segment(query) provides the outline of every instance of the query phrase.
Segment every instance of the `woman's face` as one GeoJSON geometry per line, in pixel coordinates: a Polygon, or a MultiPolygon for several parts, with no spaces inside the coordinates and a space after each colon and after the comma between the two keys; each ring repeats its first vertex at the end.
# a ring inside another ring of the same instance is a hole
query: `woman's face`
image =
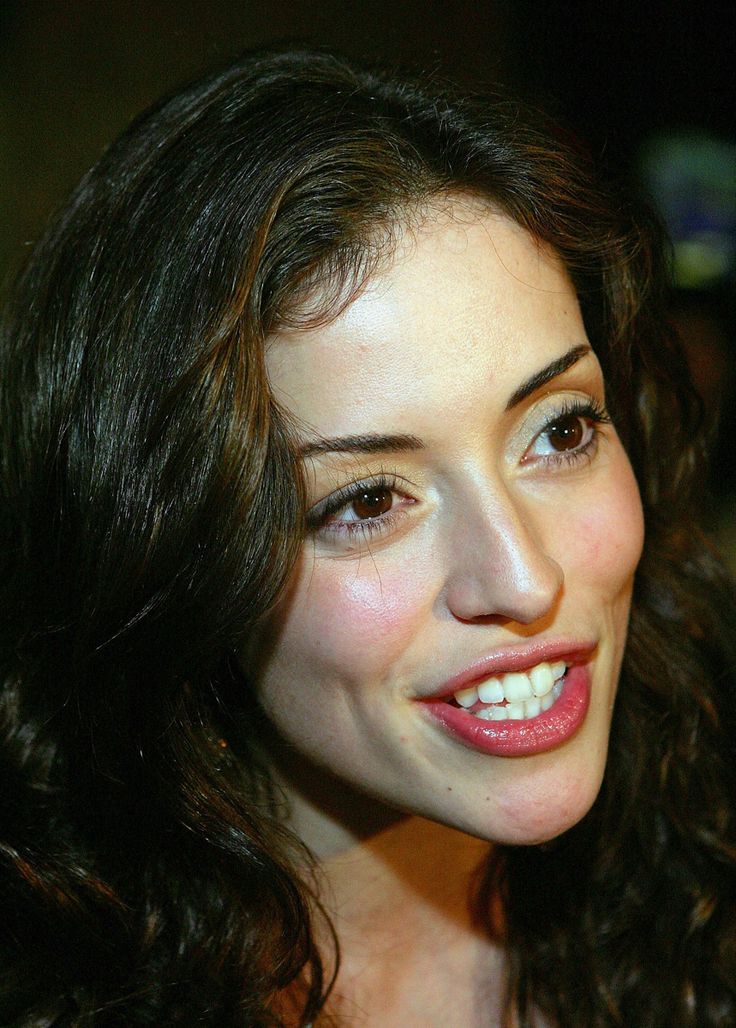
{"type": "Polygon", "coordinates": [[[552,838],[584,816],[599,790],[643,529],[639,493],[626,455],[607,416],[600,366],[588,343],[574,292],[559,261],[507,218],[469,202],[429,215],[418,229],[406,232],[394,256],[338,318],[325,327],[279,333],[271,340],[267,367],[278,398],[300,423],[309,496],[309,533],[290,589],[269,626],[269,645],[256,681],[264,708],[279,732],[305,759],[384,802],[491,840],[528,844],[552,838]]]}

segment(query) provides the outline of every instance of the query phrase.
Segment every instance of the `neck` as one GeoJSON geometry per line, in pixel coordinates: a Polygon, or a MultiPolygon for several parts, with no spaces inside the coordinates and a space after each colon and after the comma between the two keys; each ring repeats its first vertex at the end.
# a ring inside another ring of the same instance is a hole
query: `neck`
{"type": "Polygon", "coordinates": [[[447,1023],[444,1013],[450,1004],[460,1023],[480,1023],[482,1007],[484,1024],[489,1008],[498,1012],[504,974],[503,952],[476,923],[471,908],[475,873],[489,851],[489,844],[446,826],[419,817],[401,813],[359,792],[321,768],[309,766],[295,753],[270,752],[272,772],[287,799],[289,825],[313,853],[318,863],[319,896],[339,939],[342,965],[329,1010],[349,1019],[358,1011],[373,1011],[387,1023],[405,1023],[410,1009],[415,1023],[431,1026],[447,1023]]]}
{"type": "Polygon", "coordinates": [[[362,931],[379,923],[394,930],[415,931],[418,924],[452,927],[472,931],[470,902],[474,875],[489,850],[488,844],[455,830],[417,816],[405,816],[379,832],[323,862],[322,866],[330,892],[330,902],[337,924],[355,927],[362,931]]]}
{"type": "Polygon", "coordinates": [[[367,1014],[371,1023],[418,1024],[432,1028],[450,1023],[465,1024],[500,1023],[505,976],[504,951],[487,937],[476,923],[471,908],[474,874],[488,851],[488,844],[442,825],[414,816],[405,818],[322,863],[325,902],[340,942],[341,968],[330,1009],[347,1019],[367,1014]]]}
{"type": "Polygon", "coordinates": [[[324,902],[339,923],[376,922],[378,901],[382,904],[381,923],[386,924],[407,905],[422,918],[466,920],[474,873],[489,851],[489,844],[444,825],[400,812],[364,794],[322,768],[310,764],[293,751],[281,746],[271,749],[271,769],[286,798],[288,825],[310,850],[321,868],[324,885],[324,902]]]}

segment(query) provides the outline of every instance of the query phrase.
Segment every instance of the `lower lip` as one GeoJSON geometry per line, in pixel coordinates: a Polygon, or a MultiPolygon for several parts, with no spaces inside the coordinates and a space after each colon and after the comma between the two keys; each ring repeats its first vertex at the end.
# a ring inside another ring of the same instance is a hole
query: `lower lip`
{"type": "Polygon", "coordinates": [[[590,677],[587,665],[577,665],[569,668],[565,676],[560,696],[548,710],[532,718],[494,722],[479,719],[462,708],[453,706],[443,701],[422,701],[422,705],[437,722],[451,735],[470,748],[492,755],[508,757],[532,755],[548,751],[564,743],[574,735],[585,720],[590,700],[590,677]]]}

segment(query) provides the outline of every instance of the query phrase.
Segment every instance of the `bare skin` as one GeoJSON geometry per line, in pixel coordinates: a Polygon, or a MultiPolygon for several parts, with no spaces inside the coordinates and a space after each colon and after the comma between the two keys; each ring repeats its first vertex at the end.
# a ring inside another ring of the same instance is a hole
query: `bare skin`
{"type": "Polygon", "coordinates": [[[341,942],[342,964],[331,1009],[344,1023],[390,1028],[444,1028],[448,1025],[500,1025],[500,997],[503,987],[503,952],[473,924],[468,902],[474,873],[488,850],[488,843],[418,817],[407,817],[362,844],[332,858],[323,865],[333,918],[341,942]]]}
{"type": "MultiPolygon", "coordinates": [[[[275,738],[270,741],[273,774],[287,798],[289,825],[319,860],[318,887],[321,901],[339,938],[340,969],[324,1018],[325,1028],[332,1028],[331,1017],[341,1026],[374,1026],[378,1028],[445,1028],[449,1025],[501,1028],[505,967],[504,947],[490,939],[474,915],[472,901],[477,875],[490,851],[490,843],[423,817],[409,816],[365,795],[361,796],[325,768],[309,764],[275,738]]],[[[323,953],[331,953],[331,941],[326,935],[322,941],[323,953]]]]}
{"type": "Polygon", "coordinates": [[[311,850],[321,869],[321,897],[338,934],[343,963],[328,1010],[340,1023],[388,1028],[500,1028],[504,990],[504,952],[474,924],[469,907],[474,869],[493,843],[532,845],[553,839],[583,818],[602,782],[633,581],[644,535],[641,507],[633,472],[605,408],[605,385],[570,282],[558,258],[497,212],[460,200],[456,210],[434,212],[331,324],[275,334],[266,357],[275,395],[301,426],[310,530],[290,587],[257,643],[254,683],[279,743],[270,755],[288,802],[290,825],[311,850]],[[503,671],[532,670],[544,646],[584,651],[590,704],[574,733],[519,755],[485,750],[434,721],[426,703],[477,662],[493,658],[503,671]],[[523,654],[521,668],[502,666],[510,651],[523,654]]]}

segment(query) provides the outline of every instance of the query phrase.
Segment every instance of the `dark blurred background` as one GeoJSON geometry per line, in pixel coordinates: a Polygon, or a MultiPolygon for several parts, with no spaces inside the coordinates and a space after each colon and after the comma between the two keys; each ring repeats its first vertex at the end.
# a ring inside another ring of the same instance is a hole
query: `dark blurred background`
{"type": "Polygon", "coordinates": [[[685,0],[554,2],[550,0],[393,0],[321,0],[150,0],[0,0],[0,275],[4,277],[17,264],[49,214],[104,147],[145,106],[180,83],[250,47],[291,40],[335,47],[352,56],[371,58],[444,75],[471,85],[500,83],[549,108],[586,138],[599,158],[656,201],[673,237],[673,318],[686,340],[699,387],[709,409],[722,402],[725,408],[712,481],[718,502],[705,510],[732,555],[736,553],[736,476],[731,451],[736,425],[734,413],[734,284],[736,280],[736,89],[733,3],[685,0]]]}

